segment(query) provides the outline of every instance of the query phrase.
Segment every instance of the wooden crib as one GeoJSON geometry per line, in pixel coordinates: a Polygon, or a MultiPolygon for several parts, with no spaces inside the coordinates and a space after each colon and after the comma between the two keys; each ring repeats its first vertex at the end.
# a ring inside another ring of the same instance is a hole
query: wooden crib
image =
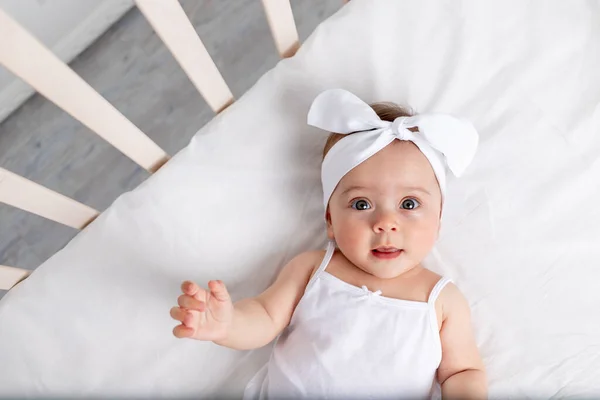
{"type": "MultiPolygon", "coordinates": [[[[154,173],[169,160],[170,156],[39,41],[12,18],[0,9],[0,64],[29,84],[38,92],[83,124],[150,173],[154,173]]],[[[218,114],[234,102],[233,95],[178,1],[174,0],[135,0],[136,5],[170,51],[188,77],[213,111],[218,114]]],[[[83,229],[99,215],[99,211],[31,181],[0,167],[0,201],[12,206],[79,230],[83,229]]],[[[262,0],[269,25],[279,55],[283,58],[293,56],[299,47],[300,43],[289,0],[262,0]]],[[[9,290],[29,275],[32,271],[15,266],[0,266],[0,290],[9,290]]]]}

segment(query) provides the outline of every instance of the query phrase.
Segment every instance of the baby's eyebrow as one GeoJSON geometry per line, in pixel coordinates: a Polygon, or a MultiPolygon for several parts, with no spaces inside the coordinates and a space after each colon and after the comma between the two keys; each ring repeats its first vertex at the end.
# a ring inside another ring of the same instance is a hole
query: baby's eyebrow
{"type": "Polygon", "coordinates": [[[401,187],[405,190],[410,191],[415,191],[423,193],[427,195],[431,196],[431,194],[429,191],[422,187],[412,186],[408,187],[401,187]]]}
{"type": "Polygon", "coordinates": [[[367,187],[356,185],[346,188],[341,194],[342,196],[354,190],[363,190],[367,187]]]}
{"type": "MultiPolygon", "coordinates": [[[[404,186],[400,185],[396,187],[398,190],[416,192],[420,192],[429,196],[433,195],[426,189],[422,187],[418,186],[404,186]]],[[[341,194],[342,196],[354,190],[367,190],[368,188],[364,186],[357,185],[353,185],[345,189],[341,194]]]]}

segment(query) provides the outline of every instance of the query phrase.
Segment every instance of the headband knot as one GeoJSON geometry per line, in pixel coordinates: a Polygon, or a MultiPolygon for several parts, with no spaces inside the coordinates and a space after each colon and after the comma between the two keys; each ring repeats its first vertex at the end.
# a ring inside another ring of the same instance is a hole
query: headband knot
{"type": "Polygon", "coordinates": [[[397,139],[402,140],[406,140],[404,141],[411,140],[414,136],[414,132],[410,131],[404,122],[407,121],[408,117],[398,117],[392,122],[391,126],[391,130],[393,134],[397,139]]]}

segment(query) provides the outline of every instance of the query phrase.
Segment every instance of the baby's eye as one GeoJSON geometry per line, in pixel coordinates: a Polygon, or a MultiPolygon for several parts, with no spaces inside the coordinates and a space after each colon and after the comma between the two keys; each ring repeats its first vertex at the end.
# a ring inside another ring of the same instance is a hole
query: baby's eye
{"type": "Polygon", "coordinates": [[[353,202],[352,202],[351,206],[353,209],[360,210],[366,210],[371,208],[371,206],[368,201],[367,201],[363,199],[360,199],[353,202]]]}
{"type": "Polygon", "coordinates": [[[417,200],[412,198],[409,198],[402,201],[401,206],[402,209],[411,210],[418,208],[420,205],[420,204],[417,200]]]}

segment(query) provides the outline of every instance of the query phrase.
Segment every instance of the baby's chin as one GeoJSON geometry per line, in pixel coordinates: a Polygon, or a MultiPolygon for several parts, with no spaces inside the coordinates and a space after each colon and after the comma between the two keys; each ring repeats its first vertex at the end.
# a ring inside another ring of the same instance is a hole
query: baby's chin
{"type": "Polygon", "coordinates": [[[408,264],[406,260],[388,261],[375,260],[375,261],[370,260],[358,266],[362,270],[380,279],[393,279],[413,269],[417,265],[408,264]]]}

